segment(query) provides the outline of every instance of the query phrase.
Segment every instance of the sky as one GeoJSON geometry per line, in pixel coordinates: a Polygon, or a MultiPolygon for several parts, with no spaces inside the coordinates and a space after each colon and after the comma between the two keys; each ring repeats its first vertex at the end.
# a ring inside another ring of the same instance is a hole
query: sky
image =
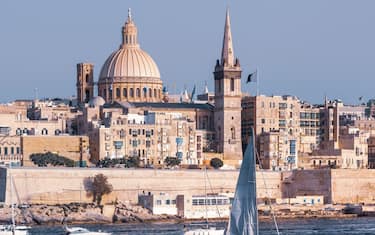
{"type": "Polygon", "coordinates": [[[205,82],[211,91],[213,90],[213,72],[216,60],[220,58],[224,27],[226,7],[230,10],[234,52],[239,59],[242,67],[242,91],[255,94],[256,83],[244,83],[248,74],[258,69],[259,73],[259,90],[262,95],[294,95],[311,103],[322,103],[326,94],[329,99],[342,99],[344,103],[359,104],[359,96],[366,100],[375,97],[373,93],[375,85],[375,13],[375,1],[371,0],[282,0],[225,0],[195,0],[183,1],[163,0],[159,1],[141,0],[113,0],[109,1],[95,0],[67,0],[61,1],[39,0],[0,0],[0,102],[4,103],[17,99],[33,99],[37,93],[38,98],[49,97],[70,97],[76,94],[76,64],[82,62],[90,62],[94,64],[96,82],[102,65],[111,52],[118,49],[121,42],[121,29],[127,17],[128,8],[132,8],[132,16],[138,28],[138,38],[141,48],[152,56],[159,68],[164,85],[168,87],[170,93],[181,93],[185,87],[191,91],[196,84],[198,93],[203,92],[205,82]]]}

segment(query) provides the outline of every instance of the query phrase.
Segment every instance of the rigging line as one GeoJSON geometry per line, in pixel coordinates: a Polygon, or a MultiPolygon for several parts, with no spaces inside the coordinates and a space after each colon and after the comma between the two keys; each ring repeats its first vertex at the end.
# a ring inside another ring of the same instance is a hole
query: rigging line
{"type": "MultiPolygon", "coordinates": [[[[213,188],[210,180],[207,173],[207,169],[206,171],[205,174],[206,172],[206,177],[211,191],[211,193],[215,194],[214,193],[213,188]]],[[[216,202],[216,207],[215,205],[219,218],[221,218],[220,211],[217,204],[216,202]]],[[[215,198],[217,201],[216,195],[215,198]]]]}
{"type": "Polygon", "coordinates": [[[271,199],[266,183],[265,178],[263,173],[263,169],[261,164],[260,157],[257,151],[255,151],[256,156],[259,163],[259,167],[261,172],[264,185],[266,193],[268,197],[268,202],[270,210],[272,215],[276,230],[278,235],[280,234],[274,211],[272,209],[271,202],[270,197],[271,199]]]}

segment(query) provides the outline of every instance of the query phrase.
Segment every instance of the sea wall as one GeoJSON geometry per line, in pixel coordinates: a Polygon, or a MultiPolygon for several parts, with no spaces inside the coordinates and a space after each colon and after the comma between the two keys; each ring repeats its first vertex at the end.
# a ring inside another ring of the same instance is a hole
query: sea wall
{"type": "Polygon", "coordinates": [[[349,202],[354,203],[358,203],[375,204],[375,170],[371,169],[349,169],[343,170],[332,170],[331,172],[332,182],[331,180],[332,200],[333,203],[345,203],[349,202]]]}
{"type": "MultiPolygon", "coordinates": [[[[87,196],[85,188],[85,179],[101,173],[108,177],[108,181],[113,185],[113,192],[107,200],[115,200],[116,198],[123,201],[137,202],[138,193],[144,192],[154,192],[152,193],[164,192],[176,194],[203,194],[205,190],[205,183],[207,186],[207,192],[221,193],[230,192],[234,192],[238,175],[238,171],[230,170],[207,170],[208,181],[203,170],[162,170],[144,169],[96,168],[19,168],[8,169],[0,168],[0,176],[6,177],[5,181],[0,178],[0,200],[2,194],[7,196],[3,200],[6,204],[10,204],[10,176],[12,176],[19,201],[23,203],[30,203],[57,204],[75,202],[91,202],[92,198],[87,196]]],[[[258,180],[258,197],[280,197],[280,172],[266,172],[262,174],[257,172],[258,180]],[[267,187],[264,188],[263,177],[267,183],[267,187]]]]}
{"type": "MultiPolygon", "coordinates": [[[[13,178],[15,195],[14,199],[21,203],[59,204],[75,202],[91,202],[92,198],[87,195],[85,181],[88,177],[101,173],[108,177],[108,181],[113,185],[114,192],[106,197],[105,201],[113,201],[117,198],[122,201],[137,202],[137,195],[143,191],[155,193],[162,192],[173,194],[204,194],[206,184],[208,193],[219,193],[234,192],[239,171],[231,170],[207,170],[208,181],[203,170],[156,170],[152,169],[88,168],[16,168],[10,169],[0,168],[0,201],[10,205],[10,178],[13,178]]],[[[257,172],[257,192],[258,198],[291,198],[306,195],[324,195],[324,203],[361,203],[372,204],[375,200],[375,170],[367,169],[355,170],[341,169],[323,170],[299,170],[283,172],[257,172]]]]}

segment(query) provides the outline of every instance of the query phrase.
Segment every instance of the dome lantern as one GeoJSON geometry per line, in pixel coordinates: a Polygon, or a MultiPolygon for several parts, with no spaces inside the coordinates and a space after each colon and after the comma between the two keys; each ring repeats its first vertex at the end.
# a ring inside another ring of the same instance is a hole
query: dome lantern
{"type": "Polygon", "coordinates": [[[137,28],[133,20],[132,19],[131,10],[129,7],[128,12],[128,16],[127,20],[122,28],[122,44],[120,47],[120,48],[131,47],[139,47],[138,41],[137,38],[137,28]]]}

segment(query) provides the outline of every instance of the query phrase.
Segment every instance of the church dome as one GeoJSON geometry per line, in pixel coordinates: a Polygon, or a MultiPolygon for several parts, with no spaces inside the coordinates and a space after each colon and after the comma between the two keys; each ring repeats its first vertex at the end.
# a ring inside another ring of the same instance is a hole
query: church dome
{"type": "Polygon", "coordinates": [[[93,98],[89,101],[89,107],[99,107],[105,104],[105,100],[100,96],[97,96],[93,98]]]}
{"type": "Polygon", "coordinates": [[[125,102],[161,102],[162,98],[162,84],[158,67],[150,55],[141,49],[138,43],[137,32],[137,28],[133,20],[129,8],[128,17],[122,29],[122,43],[119,49],[113,52],[107,59],[102,67],[99,77],[98,86],[98,95],[103,97],[106,102],[110,103],[114,101],[125,102]]]}
{"type": "Polygon", "coordinates": [[[139,47],[137,36],[137,29],[129,11],[128,18],[123,28],[122,33],[122,43],[119,49],[111,54],[107,59],[104,64],[102,68],[100,73],[99,80],[110,79],[114,78],[115,79],[138,78],[160,78],[159,70],[156,64],[149,54],[148,54],[139,47]]]}
{"type": "Polygon", "coordinates": [[[129,47],[124,47],[112,53],[105,62],[100,73],[100,79],[111,78],[125,78],[129,77],[148,78],[146,77],[155,78],[160,78],[159,70],[156,64],[152,58],[144,51],[139,48],[129,47]]]}

